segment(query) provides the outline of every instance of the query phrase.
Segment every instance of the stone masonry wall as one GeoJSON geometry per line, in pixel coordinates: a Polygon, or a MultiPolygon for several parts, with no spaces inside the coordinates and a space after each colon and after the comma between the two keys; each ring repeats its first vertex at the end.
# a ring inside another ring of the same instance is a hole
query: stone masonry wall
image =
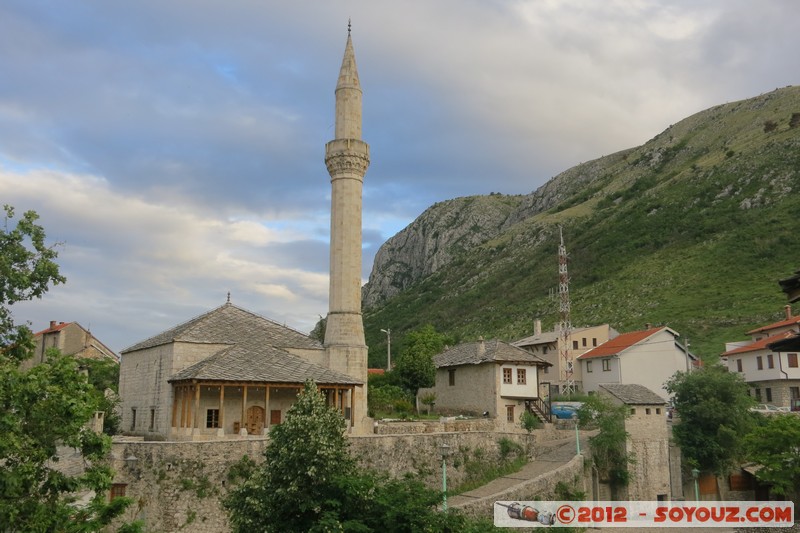
{"type": "MultiPolygon", "coordinates": [[[[124,518],[129,521],[137,518],[146,521],[146,531],[166,533],[181,530],[203,533],[227,532],[227,517],[220,504],[230,485],[228,474],[230,467],[246,455],[259,463],[269,438],[246,437],[237,439],[195,442],[157,442],[128,439],[114,442],[112,450],[112,466],[116,472],[114,483],[126,484],[126,494],[135,501],[124,518]],[[126,458],[136,457],[133,466],[126,458]]],[[[456,466],[455,456],[474,452],[480,448],[486,457],[494,457],[498,452],[499,439],[507,438],[525,446],[532,443],[535,454],[535,443],[557,437],[556,431],[550,430],[536,430],[532,436],[522,433],[468,432],[447,432],[397,435],[375,435],[351,437],[351,449],[364,466],[385,471],[395,476],[410,472],[421,473],[433,487],[439,486],[441,467],[440,444],[447,443],[453,453],[453,459],[449,461],[448,480],[455,486],[465,478],[464,469],[456,466]]]]}

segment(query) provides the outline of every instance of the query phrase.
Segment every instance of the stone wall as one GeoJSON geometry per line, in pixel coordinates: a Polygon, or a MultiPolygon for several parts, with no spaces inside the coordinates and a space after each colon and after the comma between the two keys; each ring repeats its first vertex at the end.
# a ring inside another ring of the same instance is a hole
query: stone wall
{"type": "MultiPolygon", "coordinates": [[[[135,501],[124,518],[129,521],[137,518],[145,521],[148,531],[170,532],[182,529],[199,533],[215,533],[228,530],[227,521],[221,502],[230,485],[228,474],[230,467],[246,455],[257,462],[261,460],[269,438],[248,438],[195,442],[156,442],[130,438],[115,441],[112,450],[112,466],[116,472],[114,483],[126,484],[126,494],[135,501]]],[[[499,433],[488,431],[423,433],[399,435],[375,435],[351,437],[351,449],[362,465],[398,476],[408,472],[420,473],[433,488],[440,482],[441,463],[440,446],[447,443],[452,453],[449,460],[448,477],[454,487],[465,478],[466,473],[457,458],[481,449],[483,457],[497,457],[500,439],[506,438],[518,443],[536,453],[536,443],[560,437],[554,429],[535,430],[531,436],[525,433],[499,433]]]]}

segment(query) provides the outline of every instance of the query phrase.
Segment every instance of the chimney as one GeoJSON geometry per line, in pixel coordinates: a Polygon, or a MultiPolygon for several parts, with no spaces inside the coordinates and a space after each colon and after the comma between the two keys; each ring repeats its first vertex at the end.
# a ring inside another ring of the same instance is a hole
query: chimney
{"type": "Polygon", "coordinates": [[[792,314],[791,305],[786,304],[784,308],[785,310],[785,315],[787,320],[792,318],[792,314]]]}
{"type": "Polygon", "coordinates": [[[485,354],[485,347],[483,335],[479,337],[478,354],[481,355],[485,354]]]}
{"type": "Polygon", "coordinates": [[[540,336],[542,332],[542,325],[541,320],[537,318],[537,319],[534,320],[534,335],[536,336],[540,336]]]}
{"type": "Polygon", "coordinates": [[[57,322],[51,319],[49,329],[54,329],[56,326],[57,322]]]}

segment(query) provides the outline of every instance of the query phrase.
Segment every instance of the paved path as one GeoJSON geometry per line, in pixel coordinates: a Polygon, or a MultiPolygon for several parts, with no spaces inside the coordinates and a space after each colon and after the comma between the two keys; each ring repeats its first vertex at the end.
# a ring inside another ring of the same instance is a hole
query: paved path
{"type": "MultiPolygon", "coordinates": [[[[536,444],[540,450],[536,457],[519,471],[496,479],[480,487],[456,496],[448,497],[448,507],[457,508],[477,499],[489,497],[495,494],[499,494],[516,485],[535,478],[544,473],[560,467],[574,458],[576,454],[576,447],[575,436],[536,444]]],[[[581,449],[588,449],[588,435],[581,434],[581,449]]]]}

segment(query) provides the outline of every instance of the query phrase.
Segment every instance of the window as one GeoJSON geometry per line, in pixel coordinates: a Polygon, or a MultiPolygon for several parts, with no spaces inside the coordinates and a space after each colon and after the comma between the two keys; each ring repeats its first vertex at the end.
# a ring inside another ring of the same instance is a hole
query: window
{"type": "Polygon", "coordinates": [[[661,408],[656,408],[656,415],[660,415],[661,413],[661,408]]]}
{"type": "Polygon", "coordinates": [[[610,359],[608,358],[604,358],[602,361],[602,370],[605,371],[610,371],[610,359]]]}
{"type": "Polygon", "coordinates": [[[520,385],[525,385],[526,383],[526,369],[517,369],[517,384],[520,385]]]}
{"type": "Polygon", "coordinates": [[[548,348],[549,347],[545,346],[543,348],[543,354],[547,354],[548,352],[548,348]]]}
{"type": "Polygon", "coordinates": [[[759,401],[761,400],[761,389],[759,388],[755,388],[754,390],[755,394],[755,398],[759,401]]]}
{"type": "Polygon", "coordinates": [[[736,361],[737,365],[737,372],[742,372],[742,361],[741,359],[737,359],[736,361]]]}
{"type": "Polygon", "coordinates": [[[150,411],[150,419],[149,430],[152,431],[155,429],[155,408],[151,408],[150,411]]]}
{"type": "Polygon", "coordinates": [[[543,372],[544,374],[548,374],[549,372],[549,366],[544,366],[543,368],[543,372]]]}
{"type": "Polygon", "coordinates": [[[507,407],[506,405],[507,415],[507,422],[515,422],[514,413],[514,406],[512,405],[508,405],[507,407]]]}
{"type": "Polygon", "coordinates": [[[763,361],[762,356],[758,356],[756,357],[757,369],[759,370],[763,370],[763,361]]]}
{"type": "Polygon", "coordinates": [[[595,347],[597,346],[597,340],[596,338],[592,338],[592,346],[595,347]]]}
{"type": "Polygon", "coordinates": [[[573,349],[577,349],[576,350],[579,348],[579,344],[577,340],[574,340],[573,343],[573,349]]]}
{"type": "Polygon", "coordinates": [[[582,346],[585,347],[587,346],[587,340],[586,338],[582,338],[582,346]]]}
{"type": "Polygon", "coordinates": [[[767,357],[767,364],[769,369],[773,369],[774,367],[774,359],[773,354],[768,354],[767,357]]]}
{"type": "Polygon", "coordinates": [[[773,401],[772,396],[772,392],[771,388],[767,387],[769,388],[765,388],[766,400],[767,402],[771,402],[773,401]]]}
{"type": "Polygon", "coordinates": [[[455,374],[456,370],[455,369],[451,369],[447,372],[449,373],[449,386],[455,386],[455,374]]]}
{"type": "Polygon", "coordinates": [[[131,430],[135,430],[136,426],[136,408],[133,408],[131,409],[132,413],[131,430]]]}
{"type": "Polygon", "coordinates": [[[586,367],[587,373],[592,373],[592,361],[587,361],[586,363],[586,367]]]}
{"type": "Polygon", "coordinates": [[[790,396],[792,399],[796,399],[800,398],[800,387],[794,386],[790,388],[790,396]]]}
{"type": "Polygon", "coordinates": [[[512,369],[508,368],[503,368],[503,383],[506,384],[511,384],[512,382],[512,369]]]}
{"type": "Polygon", "coordinates": [[[220,412],[219,409],[207,409],[206,426],[208,428],[219,428],[219,416],[220,412]]]}
{"type": "Polygon", "coordinates": [[[637,414],[636,413],[636,409],[635,408],[631,408],[630,410],[630,414],[633,415],[637,414]]]}
{"type": "Polygon", "coordinates": [[[798,360],[797,353],[789,353],[787,354],[788,366],[792,368],[797,368],[798,366],[798,360]]]}
{"type": "Polygon", "coordinates": [[[651,414],[651,410],[650,408],[646,408],[645,411],[646,411],[646,415],[650,415],[651,414]]]}
{"type": "Polygon", "coordinates": [[[113,501],[115,499],[119,497],[126,497],[126,490],[127,484],[115,483],[111,485],[109,501],[113,501]]]}

